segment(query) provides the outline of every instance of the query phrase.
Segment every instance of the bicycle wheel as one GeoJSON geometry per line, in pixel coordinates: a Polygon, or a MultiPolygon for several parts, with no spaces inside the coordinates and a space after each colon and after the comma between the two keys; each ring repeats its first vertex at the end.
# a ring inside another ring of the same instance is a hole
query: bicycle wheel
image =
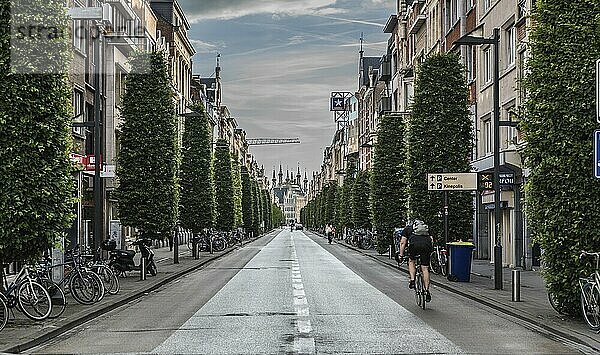
{"type": "Polygon", "coordinates": [[[600,330],[600,290],[596,284],[588,283],[584,285],[582,292],[581,301],[582,313],[586,322],[593,331],[597,331],[600,330]]]}
{"type": "Polygon", "coordinates": [[[424,302],[422,295],[422,291],[423,287],[422,282],[421,275],[417,273],[415,280],[415,301],[417,305],[417,306],[421,307],[424,302]]]}
{"type": "Polygon", "coordinates": [[[104,265],[100,264],[100,265],[95,266],[95,272],[101,279],[105,289],[106,293],[113,295],[117,294],[120,288],[120,286],[118,278],[112,270],[108,267],[104,265]]]}
{"type": "Polygon", "coordinates": [[[561,310],[560,303],[558,297],[553,293],[549,291],[548,292],[548,300],[550,304],[555,311],[560,314],[564,314],[561,310]]]}
{"type": "Polygon", "coordinates": [[[227,246],[224,239],[220,238],[215,238],[213,241],[213,250],[216,252],[220,252],[225,250],[227,246]]]}
{"type": "Polygon", "coordinates": [[[9,313],[7,305],[5,300],[4,297],[0,297],[0,331],[4,329],[8,321],[9,315],[9,313]]]}
{"type": "Polygon", "coordinates": [[[52,306],[52,310],[48,318],[52,319],[57,318],[62,315],[66,308],[67,301],[66,300],[65,294],[58,284],[49,279],[43,279],[39,280],[40,284],[45,288],[49,295],[51,300],[52,306]]]}
{"type": "Polygon", "coordinates": [[[86,273],[79,273],[72,276],[69,283],[69,288],[72,295],[75,300],[79,303],[85,305],[90,305],[94,303],[97,296],[98,289],[94,285],[94,280],[86,273]]]}
{"type": "Polygon", "coordinates": [[[37,282],[29,281],[24,281],[18,286],[17,297],[19,308],[27,317],[33,320],[44,320],[50,315],[52,308],[51,298],[45,288],[37,282]]]}
{"type": "Polygon", "coordinates": [[[439,254],[435,251],[432,251],[430,255],[430,269],[433,273],[437,275],[441,273],[441,268],[440,261],[438,255],[439,254]]]}
{"type": "Polygon", "coordinates": [[[440,253],[439,263],[440,261],[440,271],[443,276],[447,276],[448,271],[447,268],[447,255],[445,251],[445,250],[440,253]]]}
{"type": "Polygon", "coordinates": [[[104,284],[102,280],[98,274],[92,271],[88,271],[88,273],[91,277],[94,283],[94,286],[97,290],[95,301],[96,302],[97,302],[101,301],[104,297],[106,293],[106,288],[105,290],[104,284]]]}

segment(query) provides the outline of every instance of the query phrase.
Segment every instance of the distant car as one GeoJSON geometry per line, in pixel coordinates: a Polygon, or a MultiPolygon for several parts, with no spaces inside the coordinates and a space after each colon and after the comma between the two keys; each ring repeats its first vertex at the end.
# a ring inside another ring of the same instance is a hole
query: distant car
{"type": "Polygon", "coordinates": [[[296,224],[295,227],[296,230],[303,230],[303,225],[301,224],[296,224]]]}

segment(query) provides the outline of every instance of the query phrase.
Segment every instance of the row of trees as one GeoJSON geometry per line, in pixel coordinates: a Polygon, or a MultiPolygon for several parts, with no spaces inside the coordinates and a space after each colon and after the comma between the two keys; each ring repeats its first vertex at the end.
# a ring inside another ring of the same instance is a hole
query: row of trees
{"type": "MultiPolygon", "coordinates": [[[[441,54],[428,57],[418,68],[413,107],[411,115],[386,115],[380,120],[372,170],[357,172],[352,164],[346,173],[342,188],[331,182],[302,211],[303,221],[310,227],[320,227],[327,224],[335,225],[340,232],[346,228],[357,229],[374,229],[377,233],[376,246],[379,252],[384,252],[392,242],[393,228],[404,226],[409,219],[421,219],[428,224],[433,235],[440,237],[443,232],[443,194],[429,191],[426,177],[428,173],[457,172],[469,172],[472,147],[472,126],[468,109],[468,91],[463,69],[456,54],[441,54]]],[[[449,197],[449,235],[456,239],[469,239],[472,235],[472,223],[473,207],[471,194],[467,192],[450,192],[449,197]]]]}
{"type": "Polygon", "coordinates": [[[161,53],[139,53],[131,59],[132,73],[127,76],[122,105],[123,123],[121,138],[121,150],[118,158],[117,175],[119,182],[116,195],[119,201],[119,215],[124,225],[135,227],[149,237],[169,236],[178,222],[185,228],[197,233],[210,227],[222,231],[229,231],[242,227],[256,235],[272,227],[272,205],[267,191],[261,188],[255,178],[251,177],[245,166],[232,157],[228,142],[223,139],[217,140],[213,155],[212,144],[212,128],[206,111],[202,104],[195,104],[191,109],[195,113],[186,117],[180,160],[177,138],[177,119],[166,61],[161,53]]]}

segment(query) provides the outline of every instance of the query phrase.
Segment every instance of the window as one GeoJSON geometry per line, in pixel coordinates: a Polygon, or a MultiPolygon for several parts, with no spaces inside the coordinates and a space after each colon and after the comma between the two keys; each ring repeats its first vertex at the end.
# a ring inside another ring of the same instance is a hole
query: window
{"type": "Polygon", "coordinates": [[[490,47],[489,47],[484,50],[483,57],[484,63],[483,67],[484,71],[484,83],[488,83],[492,81],[492,73],[493,69],[492,56],[492,51],[490,47]]]}
{"type": "MultiPolygon", "coordinates": [[[[76,89],[74,90],[73,99],[74,117],[74,122],[84,122],[83,105],[83,92],[76,89]]],[[[73,132],[79,135],[84,135],[84,128],[80,127],[74,127],[73,132]]]]}
{"type": "Polygon", "coordinates": [[[518,3],[518,17],[519,19],[523,18],[526,14],[527,10],[526,0],[519,0],[518,3]]]}
{"type": "Polygon", "coordinates": [[[446,31],[447,31],[451,30],[458,20],[458,1],[456,0],[446,0],[445,7],[445,13],[446,31]]]}
{"type": "Polygon", "coordinates": [[[471,46],[467,47],[465,62],[466,60],[467,81],[469,82],[473,81],[476,77],[475,68],[475,62],[476,58],[475,57],[475,48],[471,46]]]}
{"type": "Polygon", "coordinates": [[[491,0],[483,0],[483,10],[484,12],[488,10],[491,6],[491,0]]]}
{"type": "Polygon", "coordinates": [[[413,102],[414,90],[412,81],[408,82],[404,82],[404,110],[408,111],[409,109],[410,111],[413,102]]]}
{"type": "Polygon", "coordinates": [[[484,119],[482,127],[482,139],[481,141],[483,146],[483,150],[484,156],[486,156],[492,153],[493,153],[492,146],[493,137],[492,122],[490,118],[491,117],[488,117],[484,119]]]}
{"type": "Polygon", "coordinates": [[[506,67],[509,67],[515,64],[516,50],[516,30],[513,24],[505,31],[506,49],[506,67]]]}

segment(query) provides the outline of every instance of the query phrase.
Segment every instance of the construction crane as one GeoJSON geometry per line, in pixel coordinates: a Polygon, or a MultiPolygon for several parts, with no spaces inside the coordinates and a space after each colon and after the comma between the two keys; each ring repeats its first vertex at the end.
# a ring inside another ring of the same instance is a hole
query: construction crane
{"type": "Polygon", "coordinates": [[[251,138],[246,140],[246,141],[249,146],[266,145],[271,145],[292,144],[299,144],[301,143],[299,138],[251,138]]]}

